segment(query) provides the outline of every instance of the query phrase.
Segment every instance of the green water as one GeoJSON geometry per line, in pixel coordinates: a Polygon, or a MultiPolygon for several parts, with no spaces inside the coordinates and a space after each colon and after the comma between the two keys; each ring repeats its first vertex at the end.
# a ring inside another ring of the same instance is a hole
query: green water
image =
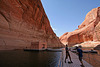
{"type": "Polygon", "coordinates": [[[52,52],[42,51],[38,52],[32,51],[33,52],[20,50],[16,50],[14,51],[0,51],[0,67],[57,67],[61,53],[62,52],[52,52]]]}

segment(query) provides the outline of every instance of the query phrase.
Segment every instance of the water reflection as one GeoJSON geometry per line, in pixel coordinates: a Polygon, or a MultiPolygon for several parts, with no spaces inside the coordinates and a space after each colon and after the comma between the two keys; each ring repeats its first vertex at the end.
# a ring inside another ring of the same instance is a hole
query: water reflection
{"type": "Polygon", "coordinates": [[[61,52],[49,52],[45,51],[39,52],[30,52],[18,50],[16,51],[0,51],[0,67],[57,67],[61,52]]]}
{"type": "MultiPolygon", "coordinates": [[[[94,66],[92,67],[100,67],[100,54],[94,53],[84,53],[83,56],[84,56],[83,59],[84,59],[92,65],[94,66]]],[[[99,49],[98,52],[100,52],[99,49]]]]}

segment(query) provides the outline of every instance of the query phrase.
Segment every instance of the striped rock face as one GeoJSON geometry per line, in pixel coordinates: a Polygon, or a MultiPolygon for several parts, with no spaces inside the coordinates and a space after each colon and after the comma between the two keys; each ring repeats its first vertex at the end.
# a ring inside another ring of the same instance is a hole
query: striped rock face
{"type": "Polygon", "coordinates": [[[43,42],[47,42],[48,47],[59,47],[63,46],[60,41],[59,39],[53,31],[50,25],[50,23],[46,15],[40,0],[0,0],[0,49],[21,49],[25,47],[30,47],[31,43],[31,42],[35,42],[39,41],[43,42]]]}
{"type": "Polygon", "coordinates": [[[90,11],[86,16],[84,21],[83,21],[81,25],[78,26],[78,30],[77,28],[76,30],[72,32],[68,32],[64,34],[60,37],[59,38],[61,42],[65,44],[68,43],[70,47],[71,46],[74,46],[72,45],[79,44],[85,42],[92,41],[96,42],[100,41],[100,7],[96,8],[95,8],[90,11]]]}

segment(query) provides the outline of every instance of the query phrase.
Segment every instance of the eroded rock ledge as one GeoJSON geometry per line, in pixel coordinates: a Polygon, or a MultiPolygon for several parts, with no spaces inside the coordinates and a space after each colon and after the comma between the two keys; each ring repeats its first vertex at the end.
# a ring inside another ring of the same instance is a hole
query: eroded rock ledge
{"type": "MultiPolygon", "coordinates": [[[[96,8],[95,8],[90,11],[86,16],[85,19],[82,24],[78,26],[78,30],[77,28],[76,30],[72,32],[68,32],[64,34],[60,37],[60,41],[64,44],[68,43],[70,47],[71,46],[72,46],[76,44],[80,44],[80,43],[93,41],[93,44],[95,41],[96,44],[94,45],[96,45],[100,44],[100,7],[96,8]]],[[[86,44],[82,46],[86,46],[87,45],[88,47],[89,43],[86,44]]],[[[92,44],[91,46],[93,46],[92,44]]]]}

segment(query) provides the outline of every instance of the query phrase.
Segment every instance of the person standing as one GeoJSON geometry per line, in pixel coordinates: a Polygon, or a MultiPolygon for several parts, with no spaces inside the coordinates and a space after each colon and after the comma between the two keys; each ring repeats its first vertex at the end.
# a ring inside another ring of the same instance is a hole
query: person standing
{"type": "Polygon", "coordinates": [[[76,46],[78,56],[79,58],[80,63],[81,61],[81,66],[84,67],[82,59],[83,55],[83,49],[82,51],[81,46],[77,47],[76,46]]]}
{"type": "Polygon", "coordinates": [[[73,63],[71,59],[71,57],[69,51],[67,43],[65,48],[66,52],[65,62],[66,64],[66,60],[69,56],[70,62],[67,63],[73,63]]]}

